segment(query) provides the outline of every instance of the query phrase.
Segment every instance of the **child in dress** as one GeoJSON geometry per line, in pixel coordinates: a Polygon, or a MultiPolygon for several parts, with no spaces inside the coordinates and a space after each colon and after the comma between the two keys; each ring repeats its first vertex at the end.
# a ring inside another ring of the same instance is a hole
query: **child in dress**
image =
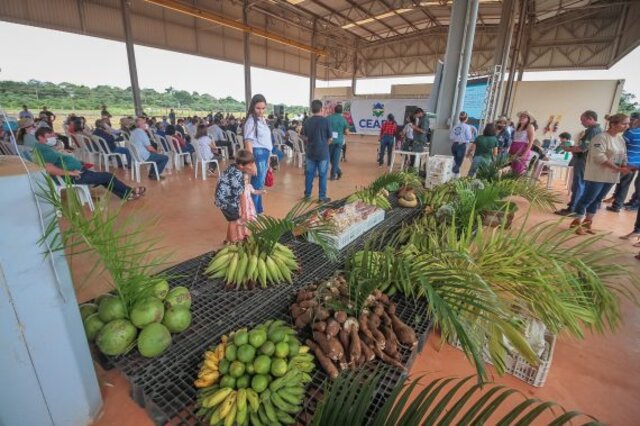
{"type": "Polygon", "coordinates": [[[250,182],[252,176],[257,175],[257,168],[255,163],[248,165],[248,167],[244,174],[244,191],[241,196],[240,201],[240,219],[238,231],[241,240],[250,235],[250,232],[247,227],[247,223],[256,219],[257,215],[256,209],[251,195],[264,195],[265,190],[255,190],[250,182]]]}
{"type": "MultiPolygon", "coordinates": [[[[227,233],[225,243],[232,243],[242,240],[246,234],[244,231],[244,219],[242,219],[242,211],[248,212],[247,207],[241,207],[247,203],[245,202],[247,186],[245,183],[245,173],[255,173],[256,169],[254,155],[249,151],[245,150],[241,150],[236,153],[235,163],[230,165],[222,174],[217,185],[215,195],[215,205],[220,208],[225,218],[228,222],[227,233]]],[[[250,191],[251,185],[248,185],[250,191]]]]}

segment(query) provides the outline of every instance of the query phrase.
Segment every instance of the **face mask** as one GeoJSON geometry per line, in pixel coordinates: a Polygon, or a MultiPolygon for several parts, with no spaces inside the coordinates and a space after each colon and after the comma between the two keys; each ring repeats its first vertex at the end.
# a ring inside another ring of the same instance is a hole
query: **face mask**
{"type": "Polygon", "coordinates": [[[48,139],[47,137],[46,144],[49,146],[55,146],[57,144],[57,140],[56,137],[49,137],[48,139]]]}

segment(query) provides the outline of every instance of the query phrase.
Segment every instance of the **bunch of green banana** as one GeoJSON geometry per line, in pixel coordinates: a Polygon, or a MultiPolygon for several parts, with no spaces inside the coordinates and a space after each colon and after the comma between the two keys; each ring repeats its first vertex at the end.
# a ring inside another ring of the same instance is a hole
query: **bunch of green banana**
{"type": "Polygon", "coordinates": [[[199,397],[198,401],[201,407],[196,414],[202,417],[212,425],[222,425],[226,426],[239,425],[249,425],[249,410],[258,411],[260,402],[259,395],[251,388],[234,390],[227,387],[210,392],[205,398],[199,397]]]}
{"type": "Polygon", "coordinates": [[[241,243],[227,246],[222,249],[214,256],[205,272],[213,278],[224,278],[225,282],[238,288],[246,288],[249,283],[259,283],[262,288],[266,288],[268,284],[275,284],[285,282],[292,283],[292,273],[299,268],[294,253],[286,246],[276,242],[270,253],[266,253],[259,245],[249,242],[241,243]]]}
{"type": "Polygon", "coordinates": [[[313,363],[313,356],[307,353],[297,355],[290,363],[291,366],[295,359],[295,364],[304,365],[307,372],[303,372],[294,368],[288,371],[286,375],[271,382],[268,389],[260,394],[260,402],[259,409],[255,412],[250,412],[250,419],[253,426],[259,426],[277,424],[296,424],[295,416],[302,410],[302,404],[304,399],[305,385],[311,378],[308,372],[311,372],[315,366],[313,363]]]}

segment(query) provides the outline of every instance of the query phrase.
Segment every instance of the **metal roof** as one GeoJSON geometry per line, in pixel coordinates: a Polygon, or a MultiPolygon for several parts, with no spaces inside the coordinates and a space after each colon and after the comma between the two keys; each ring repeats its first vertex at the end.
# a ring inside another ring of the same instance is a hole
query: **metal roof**
{"type": "MultiPolygon", "coordinates": [[[[357,77],[374,77],[433,74],[438,60],[444,56],[451,5],[451,0],[247,0],[249,26],[254,34],[258,32],[273,34],[273,38],[251,35],[251,61],[253,66],[302,75],[310,75],[311,53],[298,45],[325,51],[318,59],[317,77],[326,80],[351,78],[355,66],[357,77]],[[278,38],[292,41],[287,44],[278,38]]],[[[640,0],[517,0],[529,3],[532,26],[525,70],[584,69],[608,68],[640,43],[640,0]]],[[[165,3],[209,12],[230,25],[225,25],[187,15],[145,0],[130,0],[134,43],[138,44],[239,63],[243,61],[243,34],[236,27],[242,23],[242,12],[245,2],[240,0],[161,0],[165,3]]],[[[0,19],[8,21],[122,41],[124,37],[120,0],[1,0],[0,5],[0,19]]],[[[492,65],[496,34],[502,6],[502,0],[481,0],[471,70],[480,73],[492,65]]]]}

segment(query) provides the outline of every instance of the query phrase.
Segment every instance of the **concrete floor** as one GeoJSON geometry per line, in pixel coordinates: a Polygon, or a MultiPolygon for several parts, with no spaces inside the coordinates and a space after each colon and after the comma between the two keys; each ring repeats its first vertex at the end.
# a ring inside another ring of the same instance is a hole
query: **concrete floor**
{"type": "MultiPolygon", "coordinates": [[[[568,409],[575,409],[592,415],[604,422],[614,425],[636,425],[640,420],[640,405],[636,403],[640,395],[640,381],[636,379],[640,371],[640,310],[625,301],[624,306],[625,322],[616,333],[604,336],[588,334],[586,340],[578,341],[566,336],[559,336],[551,369],[544,388],[533,388],[510,376],[495,377],[496,382],[516,388],[529,397],[556,401],[568,409]]],[[[135,212],[136,220],[148,222],[156,218],[157,222],[150,233],[160,238],[161,244],[172,251],[171,262],[180,262],[219,247],[225,235],[226,224],[221,214],[212,203],[217,178],[210,178],[205,181],[194,179],[192,168],[167,175],[167,179],[161,182],[142,180],[149,190],[142,200],[125,204],[123,216],[135,212]]],[[[128,384],[121,374],[114,370],[106,372],[96,365],[104,400],[104,409],[96,421],[97,425],[139,426],[152,424],[145,412],[129,398],[128,384]]],[[[347,196],[359,187],[364,186],[386,170],[377,167],[375,161],[375,141],[371,138],[350,136],[349,141],[348,162],[342,164],[344,176],[340,181],[329,182],[329,196],[335,199],[347,196]]],[[[441,344],[438,336],[432,333],[423,352],[419,354],[410,373],[412,377],[424,376],[424,382],[436,377],[453,376],[463,377],[474,374],[474,369],[461,352],[446,344],[441,344]]],[[[275,175],[276,184],[265,197],[265,212],[275,216],[283,216],[303,194],[304,177],[301,169],[285,164],[275,175]]],[[[616,214],[602,210],[595,224],[597,229],[611,233],[609,241],[619,246],[622,254],[617,261],[627,264],[635,272],[640,271],[640,264],[631,256],[636,251],[629,242],[616,238],[631,231],[636,213],[626,212],[616,214]]],[[[77,257],[70,260],[79,302],[89,300],[108,289],[108,283],[102,279],[83,280],[89,268],[89,260],[77,257]]],[[[553,214],[534,212],[529,220],[534,223],[559,219],[553,214]]],[[[553,184],[566,197],[562,182],[558,181],[553,184]]],[[[318,196],[316,183],[313,196],[318,196]]]]}

